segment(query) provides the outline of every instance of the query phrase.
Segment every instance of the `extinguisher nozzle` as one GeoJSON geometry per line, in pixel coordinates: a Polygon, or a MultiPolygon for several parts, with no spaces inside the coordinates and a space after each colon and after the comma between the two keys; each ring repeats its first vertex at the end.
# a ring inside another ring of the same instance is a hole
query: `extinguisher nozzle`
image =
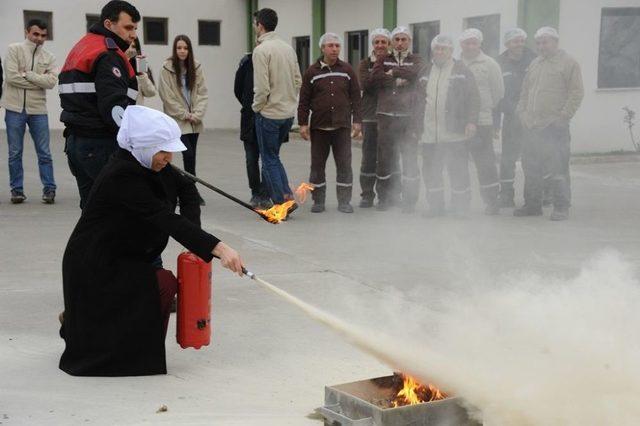
{"type": "Polygon", "coordinates": [[[245,268],[243,266],[242,270],[243,274],[244,274],[251,279],[253,279],[255,278],[255,274],[253,272],[249,271],[245,268]]]}

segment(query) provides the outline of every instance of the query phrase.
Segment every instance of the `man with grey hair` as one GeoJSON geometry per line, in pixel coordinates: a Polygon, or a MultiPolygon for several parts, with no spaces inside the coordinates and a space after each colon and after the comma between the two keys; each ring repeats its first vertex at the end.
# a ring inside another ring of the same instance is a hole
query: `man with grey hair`
{"type": "Polygon", "coordinates": [[[516,107],[520,97],[522,85],[528,66],[535,57],[535,53],[525,45],[528,33],[518,27],[505,31],[504,40],[506,50],[498,57],[497,61],[502,70],[502,75],[505,88],[505,95],[494,111],[494,123],[497,135],[501,125],[502,131],[502,145],[500,161],[500,189],[499,198],[500,206],[506,208],[515,207],[514,194],[515,164],[521,154],[523,133],[520,121],[516,115],[516,107]]]}
{"type": "Polygon", "coordinates": [[[527,133],[523,149],[522,159],[525,178],[524,195],[525,205],[513,212],[515,216],[533,216],[542,215],[542,206],[545,177],[550,183],[552,200],[554,209],[550,216],[551,220],[568,220],[570,201],[569,163],[570,157],[570,134],[569,123],[581,104],[584,94],[581,71],[578,63],[563,50],[559,49],[559,36],[557,31],[550,27],[542,27],[534,34],[539,55],[530,65],[524,80],[521,96],[517,106],[517,112],[527,133]]]}
{"type": "Polygon", "coordinates": [[[451,195],[451,209],[454,215],[463,217],[468,214],[470,199],[468,159],[468,141],[475,136],[480,106],[480,96],[472,72],[461,62],[453,59],[453,39],[447,35],[440,34],[434,38],[431,44],[432,56],[432,63],[427,65],[420,81],[426,89],[426,97],[419,98],[418,109],[422,114],[423,131],[421,141],[423,145],[423,176],[427,192],[428,211],[425,216],[432,217],[445,215],[445,205],[443,175],[443,170],[446,164],[450,181],[451,195]]]}
{"type": "MultiPolygon", "coordinates": [[[[360,173],[360,183],[362,191],[360,204],[360,208],[369,208],[373,206],[376,194],[374,190],[376,184],[377,152],[378,138],[376,109],[379,88],[374,83],[372,78],[373,66],[378,58],[388,55],[389,51],[391,35],[389,31],[383,28],[378,28],[371,31],[369,36],[372,48],[371,55],[360,62],[358,69],[359,82],[362,91],[363,131],[362,159],[360,173]]],[[[396,173],[400,170],[396,160],[394,164],[396,173]]]]}
{"type": "Polygon", "coordinates": [[[402,164],[402,213],[413,213],[418,198],[419,182],[419,170],[417,160],[417,143],[416,123],[415,104],[417,96],[419,74],[423,67],[423,61],[421,57],[410,52],[411,35],[408,27],[400,26],[392,30],[392,53],[378,57],[373,68],[372,78],[375,85],[379,88],[377,108],[378,128],[378,147],[377,156],[378,160],[376,173],[379,202],[377,207],[378,211],[386,211],[395,203],[399,195],[393,180],[397,155],[399,152],[402,164]]]}
{"type": "Polygon", "coordinates": [[[494,127],[493,118],[493,110],[504,95],[504,86],[500,67],[495,60],[483,53],[481,46],[483,39],[483,35],[481,31],[473,27],[464,31],[460,37],[460,45],[462,49],[461,59],[474,75],[480,95],[481,104],[478,122],[477,136],[469,144],[469,150],[475,163],[480,187],[480,193],[485,205],[485,213],[489,215],[495,215],[499,213],[498,195],[499,185],[495,154],[493,146],[494,127]]]}
{"type": "Polygon", "coordinates": [[[337,169],[336,186],[339,212],[353,213],[351,203],[353,180],[351,162],[351,129],[354,136],[361,132],[361,100],[360,89],[357,78],[350,64],[339,59],[342,43],[341,37],[334,33],[327,33],[321,36],[319,43],[323,56],[304,72],[298,107],[298,120],[301,136],[306,140],[311,140],[311,161],[310,182],[315,188],[312,194],[314,203],[310,212],[319,213],[325,211],[326,185],[325,167],[328,156],[332,150],[337,169]]]}

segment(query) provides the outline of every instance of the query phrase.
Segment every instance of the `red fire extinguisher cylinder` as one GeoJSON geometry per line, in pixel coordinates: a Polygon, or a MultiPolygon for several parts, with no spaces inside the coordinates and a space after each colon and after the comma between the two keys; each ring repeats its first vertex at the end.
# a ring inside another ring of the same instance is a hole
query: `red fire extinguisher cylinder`
{"type": "Polygon", "coordinates": [[[211,287],[212,265],[204,261],[194,254],[189,252],[184,252],[179,255],[177,260],[178,284],[177,309],[177,327],[176,336],[178,344],[184,349],[190,347],[197,349],[210,344],[211,336],[211,287]]]}

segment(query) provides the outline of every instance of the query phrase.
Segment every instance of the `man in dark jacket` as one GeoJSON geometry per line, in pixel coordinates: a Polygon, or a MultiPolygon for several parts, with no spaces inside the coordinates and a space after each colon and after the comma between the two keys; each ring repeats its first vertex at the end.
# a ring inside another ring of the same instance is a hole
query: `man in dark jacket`
{"type": "Polygon", "coordinates": [[[400,197],[393,178],[397,156],[399,152],[402,165],[402,209],[404,213],[413,213],[418,197],[419,181],[420,175],[417,161],[417,140],[414,108],[417,95],[419,74],[423,67],[423,58],[410,52],[411,35],[409,29],[401,26],[394,29],[392,33],[393,51],[388,55],[378,58],[373,68],[373,80],[378,89],[377,117],[378,121],[378,161],[376,175],[379,201],[377,207],[378,211],[386,211],[400,197]]]}
{"type": "Polygon", "coordinates": [[[499,199],[501,207],[515,207],[514,192],[515,165],[521,153],[523,140],[523,129],[519,119],[516,114],[516,108],[519,100],[523,82],[528,66],[537,55],[525,45],[527,35],[525,31],[519,28],[507,30],[504,36],[506,49],[498,58],[497,61],[502,70],[505,92],[504,97],[499,103],[494,112],[494,124],[498,130],[502,122],[502,144],[500,164],[500,188],[499,199]]]}
{"type": "MultiPolygon", "coordinates": [[[[374,190],[376,184],[377,152],[378,138],[376,109],[377,105],[378,89],[372,80],[373,67],[378,57],[388,55],[391,36],[389,31],[383,28],[378,28],[371,32],[370,37],[373,50],[370,57],[365,58],[360,62],[358,70],[358,78],[362,92],[362,109],[363,120],[362,129],[363,133],[362,156],[360,174],[360,185],[362,190],[360,208],[372,208],[376,194],[374,190]]],[[[396,167],[395,173],[399,173],[399,167],[396,167]]]]}
{"type": "Polygon", "coordinates": [[[339,59],[342,42],[339,36],[333,33],[326,33],[320,39],[320,48],[324,56],[305,71],[299,98],[298,115],[301,136],[306,140],[311,139],[311,163],[310,182],[315,188],[312,194],[314,203],[310,211],[317,213],[325,211],[326,185],[325,167],[328,156],[332,149],[337,168],[336,187],[339,212],[352,213],[353,209],[350,203],[352,195],[353,177],[351,163],[351,131],[353,126],[354,135],[361,131],[361,100],[360,89],[357,78],[350,64],[339,59]],[[309,123],[310,112],[312,117],[309,123]]]}
{"type": "Polygon", "coordinates": [[[234,93],[241,106],[240,138],[243,142],[244,146],[246,161],[246,168],[251,194],[250,204],[254,207],[265,209],[270,208],[273,204],[267,194],[265,185],[262,181],[259,163],[259,148],[255,131],[255,114],[252,109],[253,98],[254,94],[253,89],[253,71],[252,54],[249,53],[243,57],[235,74],[234,89],[234,93]]]}
{"type": "Polygon", "coordinates": [[[445,205],[443,171],[446,164],[451,190],[451,210],[455,216],[466,216],[469,210],[470,194],[468,159],[468,142],[476,134],[480,104],[480,95],[473,74],[462,62],[453,59],[453,39],[449,36],[441,34],[433,39],[431,46],[433,61],[425,69],[420,81],[425,88],[426,96],[419,99],[416,110],[423,118],[424,126],[421,130],[423,147],[423,177],[425,182],[428,207],[427,218],[445,215],[445,205]]]}
{"type": "Polygon", "coordinates": [[[197,194],[194,185],[168,165],[172,158],[172,153],[186,149],[180,140],[181,132],[175,121],[161,112],[140,106],[133,106],[125,112],[118,138],[120,147],[103,169],[92,189],[91,195],[69,240],[63,258],[63,284],[65,308],[60,335],[65,341],[65,349],[60,360],[60,368],[71,375],[84,376],[122,376],[166,374],[165,342],[170,306],[177,289],[175,277],[167,270],[154,268],[151,263],[164,249],[170,236],[204,260],[211,261],[214,256],[219,257],[223,266],[242,275],[242,261],[237,252],[187,218],[173,212],[173,190],[197,194]]]}
{"type": "Polygon", "coordinates": [[[65,126],[66,150],[70,170],[76,179],[80,196],[80,207],[83,208],[94,181],[110,156],[117,148],[116,137],[125,108],[136,103],[137,93],[137,82],[134,70],[124,52],[128,49],[135,38],[140,15],[137,9],[126,1],[112,0],[102,9],[100,22],[91,27],[89,31],[71,50],[59,75],[59,88],[62,108],[61,119],[65,126]]]}

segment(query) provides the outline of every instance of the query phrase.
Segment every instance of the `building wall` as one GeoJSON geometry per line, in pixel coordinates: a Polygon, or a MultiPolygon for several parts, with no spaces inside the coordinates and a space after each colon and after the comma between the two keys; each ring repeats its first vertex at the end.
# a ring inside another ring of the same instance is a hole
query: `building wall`
{"type": "MultiPolygon", "coordinates": [[[[218,0],[212,1],[190,0],[181,0],[180,5],[182,11],[194,11],[194,13],[176,13],[176,3],[150,0],[136,0],[135,5],[143,16],[168,17],[168,45],[156,45],[142,46],[154,75],[158,75],[163,62],[171,53],[171,43],[177,34],[187,34],[193,40],[195,56],[203,65],[209,93],[209,106],[203,123],[209,128],[230,128],[237,127],[239,120],[239,107],[233,95],[233,84],[235,71],[238,63],[246,49],[246,10],[244,2],[239,0],[218,0]],[[221,46],[197,46],[197,23],[198,19],[221,20],[221,46]]],[[[61,69],[68,51],[85,32],[86,26],[85,14],[98,14],[106,0],[84,0],[76,3],[66,0],[1,0],[0,5],[0,53],[4,59],[8,44],[24,39],[23,18],[23,10],[40,10],[53,12],[53,24],[54,40],[45,42],[45,47],[55,55],[61,69]]],[[[60,108],[57,88],[48,92],[49,121],[52,128],[63,128],[59,121],[60,108]]],[[[147,99],[146,106],[162,109],[159,97],[147,99]]],[[[139,33],[142,41],[143,28],[140,22],[139,33]]],[[[0,126],[4,127],[4,120],[0,120],[0,126]]]]}
{"type": "MultiPolygon", "coordinates": [[[[383,13],[382,0],[326,0],[326,31],[336,33],[343,37],[346,43],[346,33],[350,31],[371,30],[382,26],[383,20],[383,13]]],[[[347,45],[342,48],[341,58],[345,60],[347,45]]]]}
{"type": "Polygon", "coordinates": [[[258,8],[270,8],[275,10],[278,14],[278,24],[276,31],[282,38],[293,46],[293,41],[294,37],[311,36],[312,24],[312,15],[311,0],[258,0],[258,8]]]}

